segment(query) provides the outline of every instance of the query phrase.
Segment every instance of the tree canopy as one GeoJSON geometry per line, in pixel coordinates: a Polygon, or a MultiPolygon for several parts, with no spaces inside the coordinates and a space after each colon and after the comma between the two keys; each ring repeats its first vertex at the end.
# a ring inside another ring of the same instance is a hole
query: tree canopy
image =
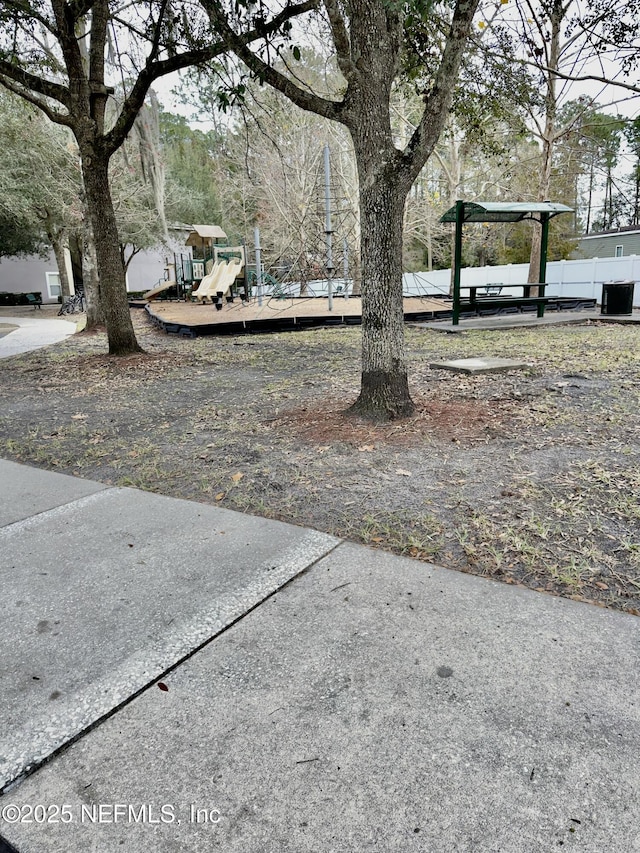
{"type": "MultiPolygon", "coordinates": [[[[86,204],[93,233],[99,277],[99,294],[87,293],[89,301],[99,298],[103,306],[111,355],[124,355],[139,351],[128,308],[124,269],[109,179],[109,161],[131,131],[152,83],[166,74],[214,59],[228,48],[226,38],[212,29],[197,4],[184,4],[179,15],[169,0],[151,0],[130,4],[104,0],[6,0],[0,7],[0,85],[38,107],[51,121],[69,128],[75,137],[81,161],[86,204]],[[122,96],[115,111],[108,109],[118,81],[122,86],[122,96]]],[[[309,3],[300,6],[288,5],[270,19],[262,17],[241,36],[244,43],[277,31],[309,3]]]]}

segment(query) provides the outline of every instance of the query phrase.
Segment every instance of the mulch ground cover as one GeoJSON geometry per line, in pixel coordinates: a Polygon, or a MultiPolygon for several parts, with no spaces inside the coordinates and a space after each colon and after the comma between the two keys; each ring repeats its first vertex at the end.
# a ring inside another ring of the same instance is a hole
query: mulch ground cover
{"type": "Polygon", "coordinates": [[[360,329],[351,327],[257,336],[185,339],[168,336],[153,328],[142,311],[132,312],[144,355],[121,359],[107,358],[104,333],[79,334],[56,346],[0,361],[0,456],[110,484],[140,488],[306,525],[361,543],[475,574],[640,614],[640,328],[593,324],[493,332],[471,331],[455,336],[407,328],[411,389],[419,410],[408,420],[376,426],[344,415],[359,391],[360,329]],[[528,370],[467,376],[428,367],[435,360],[491,355],[526,360],[528,370]]]}

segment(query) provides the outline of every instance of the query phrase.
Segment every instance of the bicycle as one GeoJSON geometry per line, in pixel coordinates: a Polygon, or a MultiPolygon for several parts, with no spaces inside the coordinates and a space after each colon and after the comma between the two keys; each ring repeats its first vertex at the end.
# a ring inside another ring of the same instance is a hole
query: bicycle
{"type": "Polygon", "coordinates": [[[60,316],[69,314],[82,313],[85,311],[84,300],[84,296],[82,293],[78,293],[73,296],[65,297],[57,316],[60,316]]]}

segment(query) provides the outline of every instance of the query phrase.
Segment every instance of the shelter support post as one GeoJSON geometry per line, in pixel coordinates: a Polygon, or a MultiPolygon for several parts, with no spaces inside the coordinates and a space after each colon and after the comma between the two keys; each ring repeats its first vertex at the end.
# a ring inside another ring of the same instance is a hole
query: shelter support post
{"type": "Polygon", "coordinates": [[[452,325],[458,325],[460,316],[460,295],[461,275],[462,253],[462,233],[464,218],[464,202],[457,199],[455,209],[455,231],[454,254],[453,298],[453,312],[452,325]]]}
{"type": "MultiPolygon", "coordinates": [[[[546,212],[542,212],[540,218],[542,234],[541,232],[541,239],[539,277],[540,286],[538,290],[539,296],[545,296],[545,291],[548,243],[550,215],[546,212]]],[[[544,316],[545,304],[540,302],[537,314],[539,318],[544,316]]]]}
{"type": "Polygon", "coordinates": [[[549,224],[550,218],[548,213],[543,212],[540,219],[542,232],[541,237],[539,282],[543,284],[546,282],[546,276],[547,256],[548,246],[549,224]]]}

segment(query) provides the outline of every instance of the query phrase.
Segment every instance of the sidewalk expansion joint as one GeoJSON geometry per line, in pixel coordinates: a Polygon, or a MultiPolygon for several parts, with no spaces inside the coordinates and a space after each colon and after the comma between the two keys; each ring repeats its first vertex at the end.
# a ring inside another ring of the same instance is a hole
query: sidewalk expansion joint
{"type": "MultiPolygon", "coordinates": [[[[176,669],[333,552],[344,542],[335,538],[333,546],[319,549],[315,538],[325,540],[330,537],[310,529],[307,539],[290,547],[274,565],[268,565],[271,589],[266,593],[263,588],[264,577],[258,572],[254,582],[244,589],[226,593],[216,599],[208,611],[193,614],[191,621],[178,626],[151,646],[138,652],[76,694],[69,696],[65,707],[61,707],[56,718],[43,714],[12,735],[12,746],[0,745],[0,795],[16,788],[26,779],[126,706],[176,669]],[[314,553],[304,555],[305,550],[310,548],[314,553]]],[[[98,492],[88,497],[93,500],[106,492],[98,492]]],[[[88,498],[83,498],[74,503],[85,503],[88,498]]],[[[11,528],[24,524],[17,521],[11,528]]]]}

